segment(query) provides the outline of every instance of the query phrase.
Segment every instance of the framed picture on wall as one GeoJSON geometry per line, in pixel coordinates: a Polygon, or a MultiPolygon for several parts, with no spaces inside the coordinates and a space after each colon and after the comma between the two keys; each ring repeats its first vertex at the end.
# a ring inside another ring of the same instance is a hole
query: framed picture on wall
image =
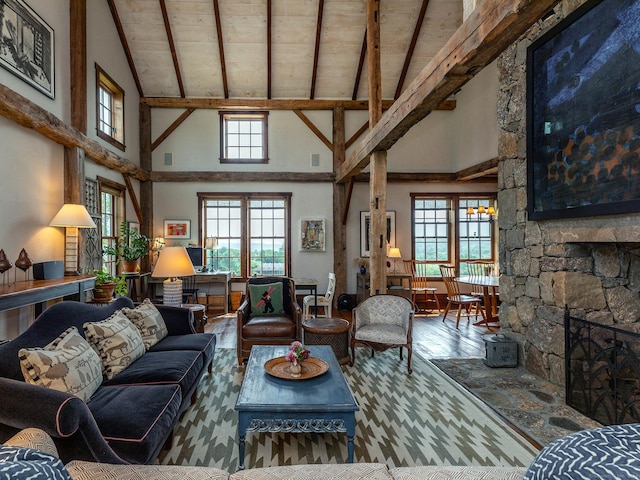
{"type": "Polygon", "coordinates": [[[55,83],[54,60],[55,56],[54,31],[41,17],[22,0],[0,0],[0,65],[13,74],[49,97],[55,99],[55,83]]]}
{"type": "Polygon", "coordinates": [[[324,218],[301,219],[300,230],[301,239],[300,248],[301,251],[317,252],[321,252],[325,251],[326,222],[324,218]]]}
{"type": "MultiPolygon", "coordinates": [[[[369,238],[370,226],[370,211],[360,211],[360,225],[361,247],[360,257],[370,257],[370,242],[369,238]]],[[[390,247],[394,247],[396,242],[395,237],[395,211],[386,211],[387,221],[387,228],[386,241],[390,247]]]]}
{"type": "Polygon", "coordinates": [[[640,68],[640,49],[637,40],[640,29],[637,20],[640,1],[589,0],[530,45],[527,51],[527,203],[530,220],[539,220],[640,212],[640,106],[639,102],[640,68]]]}
{"type": "Polygon", "coordinates": [[[191,220],[164,220],[164,235],[165,239],[191,239],[191,220]]]}

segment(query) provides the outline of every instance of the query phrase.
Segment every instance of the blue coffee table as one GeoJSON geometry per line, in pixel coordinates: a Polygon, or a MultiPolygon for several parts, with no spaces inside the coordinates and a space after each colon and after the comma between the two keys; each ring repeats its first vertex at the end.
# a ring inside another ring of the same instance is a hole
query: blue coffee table
{"type": "Polygon", "coordinates": [[[239,469],[244,469],[245,445],[246,432],[251,431],[256,432],[319,433],[338,432],[347,434],[347,461],[352,464],[354,455],[355,413],[359,408],[331,347],[326,345],[307,346],[312,356],[326,361],[329,367],[327,372],[317,377],[303,380],[291,380],[278,378],[270,375],[264,370],[264,365],[268,360],[285,355],[288,350],[288,346],[253,346],[251,352],[235,408],[238,414],[239,458],[239,469]]]}

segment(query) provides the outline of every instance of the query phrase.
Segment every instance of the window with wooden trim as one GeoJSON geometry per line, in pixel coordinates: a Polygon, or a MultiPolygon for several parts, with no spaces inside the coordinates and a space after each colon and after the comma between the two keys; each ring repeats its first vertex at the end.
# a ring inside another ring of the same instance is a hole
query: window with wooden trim
{"type": "Polygon", "coordinates": [[[125,150],[124,126],[124,90],[114,81],[96,64],[96,116],[97,136],[123,151],[125,150]]]}
{"type": "MultiPolygon", "coordinates": [[[[125,220],[124,210],[125,204],[126,187],[122,185],[103,178],[98,178],[100,197],[101,232],[102,236],[101,241],[102,248],[109,246],[115,246],[117,242],[119,234],[119,226],[121,221],[125,220]]],[[[115,276],[118,271],[118,259],[112,255],[102,255],[102,269],[115,276]]]]}
{"type": "Polygon", "coordinates": [[[255,275],[289,275],[291,270],[290,237],[290,193],[218,195],[200,193],[199,200],[203,221],[203,239],[214,236],[217,240],[215,249],[205,249],[206,266],[211,270],[231,271],[233,276],[246,278],[255,275]]]}
{"type": "Polygon", "coordinates": [[[268,163],[268,131],[267,124],[268,112],[230,112],[220,111],[220,163],[268,163]]]}
{"type": "Polygon", "coordinates": [[[429,275],[435,277],[440,276],[438,264],[452,264],[458,266],[460,275],[466,274],[466,262],[474,260],[496,261],[497,247],[495,214],[488,214],[490,206],[497,210],[495,196],[482,194],[412,194],[412,238],[413,258],[417,260],[427,260],[430,264],[427,269],[429,275]]]}

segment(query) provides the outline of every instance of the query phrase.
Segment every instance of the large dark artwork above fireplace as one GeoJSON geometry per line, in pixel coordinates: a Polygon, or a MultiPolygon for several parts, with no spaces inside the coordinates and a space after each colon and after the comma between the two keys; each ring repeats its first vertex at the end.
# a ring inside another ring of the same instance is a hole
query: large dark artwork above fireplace
{"type": "Polygon", "coordinates": [[[640,0],[590,0],[532,44],[527,51],[527,135],[528,207],[529,219],[534,220],[640,212],[640,0]]]}

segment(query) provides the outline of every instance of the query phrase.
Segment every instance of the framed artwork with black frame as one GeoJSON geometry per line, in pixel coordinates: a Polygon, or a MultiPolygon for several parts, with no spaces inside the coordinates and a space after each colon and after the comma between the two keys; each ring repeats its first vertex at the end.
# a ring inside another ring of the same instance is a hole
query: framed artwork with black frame
{"type": "Polygon", "coordinates": [[[529,220],[539,220],[640,212],[640,21],[640,0],[590,0],[531,44],[527,52],[527,184],[529,220]]]}
{"type": "MultiPolygon", "coordinates": [[[[369,238],[370,226],[370,211],[360,211],[361,248],[360,257],[370,257],[370,242],[369,238]]],[[[395,235],[395,211],[386,211],[387,223],[387,228],[386,241],[389,246],[394,247],[396,242],[395,235]]]]}
{"type": "Polygon", "coordinates": [[[31,8],[22,0],[0,0],[0,65],[4,68],[49,97],[55,99],[55,55],[54,30],[31,8]]]}

